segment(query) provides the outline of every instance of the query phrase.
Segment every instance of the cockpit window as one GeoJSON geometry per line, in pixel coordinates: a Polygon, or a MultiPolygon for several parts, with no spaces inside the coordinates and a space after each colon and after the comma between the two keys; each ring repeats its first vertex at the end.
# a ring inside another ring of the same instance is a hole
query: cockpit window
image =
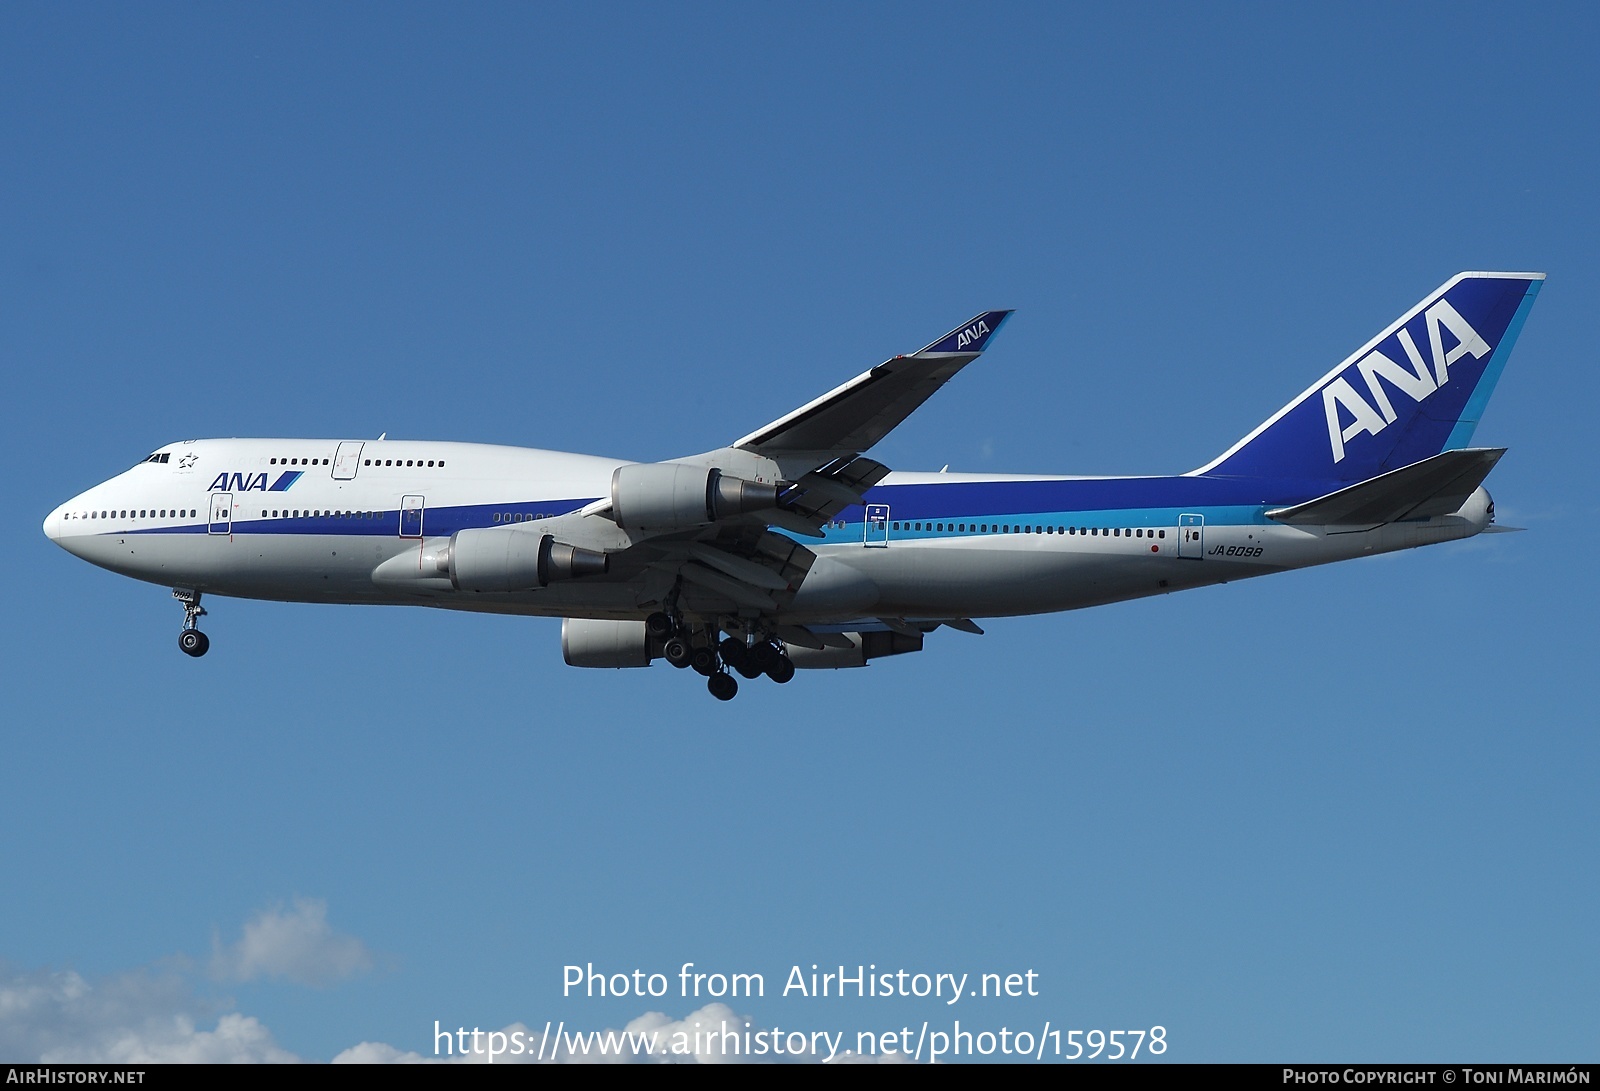
{"type": "Polygon", "coordinates": [[[170,459],[170,452],[158,452],[152,454],[142,461],[146,463],[169,463],[170,459]]]}

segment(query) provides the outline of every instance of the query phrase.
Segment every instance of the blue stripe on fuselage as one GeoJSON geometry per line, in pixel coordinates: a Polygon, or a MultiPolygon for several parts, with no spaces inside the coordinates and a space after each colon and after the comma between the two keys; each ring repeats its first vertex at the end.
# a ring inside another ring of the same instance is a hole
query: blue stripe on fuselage
{"type": "MultiPolygon", "coordinates": [[[[1166,477],[967,481],[876,486],[866,494],[865,502],[890,506],[889,519],[903,528],[918,522],[1081,526],[1094,528],[1175,526],[1179,514],[1204,514],[1208,522],[1236,525],[1269,523],[1263,513],[1270,508],[1310,500],[1331,490],[1326,482],[1175,476],[1166,477]]],[[[568,499],[425,507],[422,531],[428,537],[449,535],[459,530],[551,518],[580,509],[594,499],[568,499]]],[[[398,537],[401,512],[389,509],[365,514],[234,518],[232,534],[360,535],[398,537]]],[[[857,504],[834,517],[848,528],[825,527],[825,540],[842,540],[859,535],[865,511],[857,504]]],[[[207,534],[207,523],[105,531],[120,534],[207,534]]],[[[934,538],[952,532],[899,530],[895,533],[934,538]]]]}

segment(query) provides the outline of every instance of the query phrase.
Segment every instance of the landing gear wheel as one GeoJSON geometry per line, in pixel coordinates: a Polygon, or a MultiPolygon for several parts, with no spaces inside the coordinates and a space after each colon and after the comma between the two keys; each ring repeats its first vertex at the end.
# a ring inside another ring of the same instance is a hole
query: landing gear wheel
{"type": "Polygon", "coordinates": [[[664,658],[675,668],[683,669],[690,666],[693,652],[687,642],[680,638],[674,637],[666,642],[663,651],[664,658]]]}
{"type": "Polygon", "coordinates": [[[710,647],[699,647],[694,649],[691,654],[690,665],[695,671],[709,678],[716,674],[718,666],[717,654],[710,647]]]}
{"type": "Polygon", "coordinates": [[[765,668],[765,672],[772,681],[779,684],[784,684],[790,681],[794,676],[796,668],[787,656],[780,654],[774,664],[765,668]]]}
{"type": "Polygon", "coordinates": [[[657,612],[650,614],[645,621],[647,631],[651,636],[661,640],[673,635],[677,628],[671,616],[663,612],[657,612]]]}
{"type": "Polygon", "coordinates": [[[726,637],[719,645],[722,660],[727,667],[748,679],[759,677],[760,669],[755,663],[748,648],[740,641],[733,637],[726,637]]]}
{"type": "Polygon", "coordinates": [[[189,656],[198,658],[206,654],[209,648],[209,639],[204,633],[197,629],[185,629],[180,634],[178,641],[180,650],[189,656]]]}
{"type": "Polygon", "coordinates": [[[738,688],[737,681],[730,675],[723,672],[712,673],[708,680],[708,690],[716,698],[721,701],[729,701],[737,694],[738,688]]]}
{"type": "Polygon", "coordinates": [[[781,659],[781,654],[774,644],[763,642],[750,647],[750,657],[753,663],[760,672],[770,673],[773,667],[781,659]]]}

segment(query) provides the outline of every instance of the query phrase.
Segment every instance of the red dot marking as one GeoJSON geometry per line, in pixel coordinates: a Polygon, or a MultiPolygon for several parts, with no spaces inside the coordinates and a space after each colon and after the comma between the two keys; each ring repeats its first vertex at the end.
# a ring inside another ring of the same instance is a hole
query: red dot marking
{"type": "Polygon", "coordinates": [[[1159,552],[1159,547],[1155,545],[1151,545],[1151,552],[1159,552]]]}

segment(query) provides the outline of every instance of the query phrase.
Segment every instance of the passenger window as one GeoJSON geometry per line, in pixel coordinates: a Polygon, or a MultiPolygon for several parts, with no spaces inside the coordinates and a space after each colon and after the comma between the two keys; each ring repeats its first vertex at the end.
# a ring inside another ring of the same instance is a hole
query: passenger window
{"type": "Polygon", "coordinates": [[[1164,529],[1159,532],[1159,537],[1164,540],[1166,533],[1164,529]]]}

